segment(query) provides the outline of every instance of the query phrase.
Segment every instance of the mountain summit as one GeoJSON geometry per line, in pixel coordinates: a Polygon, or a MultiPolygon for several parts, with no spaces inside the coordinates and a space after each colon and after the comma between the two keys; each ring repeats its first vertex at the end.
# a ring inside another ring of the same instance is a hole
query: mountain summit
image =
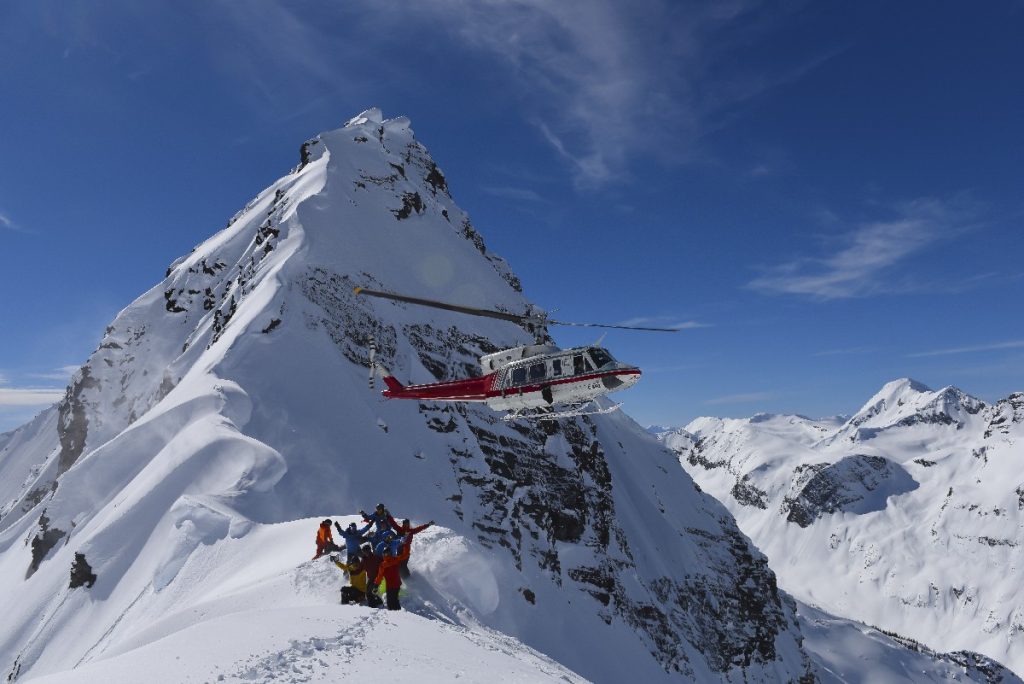
{"type": "MultiPolygon", "coordinates": [[[[812,676],[792,602],[776,589],[775,576],[720,503],[697,490],[671,454],[624,415],[534,423],[505,423],[486,407],[383,400],[367,387],[368,341],[375,338],[382,361],[397,374],[417,383],[475,373],[479,355],[533,339],[513,323],[360,298],[352,292],[357,285],[521,313],[530,306],[509,266],[490,251],[451,195],[446,177],[402,118],[386,119],[373,108],[301,145],[299,166],[252,199],[221,231],[170,265],[162,281],[119,313],[59,404],[22,429],[0,437],[0,576],[5,586],[0,658],[10,679],[54,673],[150,650],[168,634],[200,634],[205,620],[245,619],[258,633],[264,606],[334,604],[342,577],[326,559],[310,561],[317,518],[346,516],[384,501],[396,516],[438,521],[438,532],[414,547],[407,605],[414,614],[475,630],[499,629],[590,678],[766,682],[812,676]]],[[[398,645],[408,632],[394,623],[391,636],[398,645]]]]}

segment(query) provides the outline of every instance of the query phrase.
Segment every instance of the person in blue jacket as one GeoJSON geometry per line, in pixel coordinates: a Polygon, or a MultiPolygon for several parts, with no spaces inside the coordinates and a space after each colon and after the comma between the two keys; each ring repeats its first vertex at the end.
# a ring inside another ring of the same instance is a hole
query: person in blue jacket
{"type": "Polygon", "coordinates": [[[334,526],[345,542],[347,554],[349,558],[353,558],[359,551],[362,542],[368,540],[368,537],[364,537],[365,533],[371,528],[372,523],[368,523],[361,529],[357,529],[356,523],[350,523],[346,529],[342,529],[339,524],[335,521],[334,526]]]}
{"type": "Polygon", "coordinates": [[[388,556],[391,549],[396,548],[400,550],[401,546],[401,538],[397,537],[393,531],[388,530],[383,533],[380,539],[373,548],[375,553],[380,557],[384,557],[388,556]]]}
{"type": "Polygon", "coordinates": [[[378,503],[373,514],[368,514],[364,511],[359,511],[366,522],[375,525],[374,533],[371,539],[371,543],[375,549],[383,539],[386,533],[391,531],[390,519],[390,515],[383,503],[378,503]]]}

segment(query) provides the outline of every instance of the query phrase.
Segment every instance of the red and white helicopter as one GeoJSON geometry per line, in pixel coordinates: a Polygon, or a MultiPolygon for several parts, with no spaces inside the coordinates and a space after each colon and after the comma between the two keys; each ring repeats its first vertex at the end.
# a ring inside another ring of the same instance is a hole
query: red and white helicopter
{"type": "MultiPolygon", "coordinates": [[[[513,347],[480,357],[482,376],[431,384],[403,385],[387,370],[378,367],[375,361],[375,341],[370,340],[370,384],[372,389],[374,375],[379,372],[387,387],[382,393],[386,398],[458,402],[482,402],[496,411],[509,411],[503,419],[532,418],[550,419],[612,412],[622,404],[602,407],[597,400],[605,395],[631,387],[641,378],[641,368],[619,362],[599,342],[591,346],[564,349],[538,340],[537,344],[513,347]]],[[[520,315],[492,310],[475,308],[358,287],[353,290],[358,294],[514,322],[540,336],[546,325],[560,325],[665,332],[677,332],[677,328],[661,328],[554,321],[543,315],[520,315]]]]}

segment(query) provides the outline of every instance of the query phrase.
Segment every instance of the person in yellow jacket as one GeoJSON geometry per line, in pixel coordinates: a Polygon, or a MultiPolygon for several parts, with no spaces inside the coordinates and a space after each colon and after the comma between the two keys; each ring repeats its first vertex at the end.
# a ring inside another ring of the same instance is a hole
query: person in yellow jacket
{"type": "Polygon", "coordinates": [[[343,604],[367,602],[369,606],[379,605],[381,601],[376,595],[367,595],[367,575],[364,558],[358,552],[348,558],[347,562],[342,562],[339,556],[332,556],[332,560],[339,568],[348,573],[349,579],[349,584],[341,588],[341,603],[343,604]]]}

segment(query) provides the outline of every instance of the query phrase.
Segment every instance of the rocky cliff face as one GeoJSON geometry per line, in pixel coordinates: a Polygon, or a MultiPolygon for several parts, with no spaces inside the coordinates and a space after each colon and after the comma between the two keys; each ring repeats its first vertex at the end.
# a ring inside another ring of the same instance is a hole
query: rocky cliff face
{"type": "Polygon", "coordinates": [[[1024,412],[1020,392],[990,405],[951,386],[935,392],[910,379],[889,382],[850,419],[817,421],[798,416],[756,416],[748,420],[697,419],[686,428],[692,443],[680,442],[675,432],[663,433],[697,483],[720,498],[736,516],[742,527],[767,554],[785,590],[828,611],[876,625],[942,650],[974,649],[1024,671],[1024,605],[1021,601],[1021,530],[1024,526],[1021,468],[1024,464],[1024,412]]]}

